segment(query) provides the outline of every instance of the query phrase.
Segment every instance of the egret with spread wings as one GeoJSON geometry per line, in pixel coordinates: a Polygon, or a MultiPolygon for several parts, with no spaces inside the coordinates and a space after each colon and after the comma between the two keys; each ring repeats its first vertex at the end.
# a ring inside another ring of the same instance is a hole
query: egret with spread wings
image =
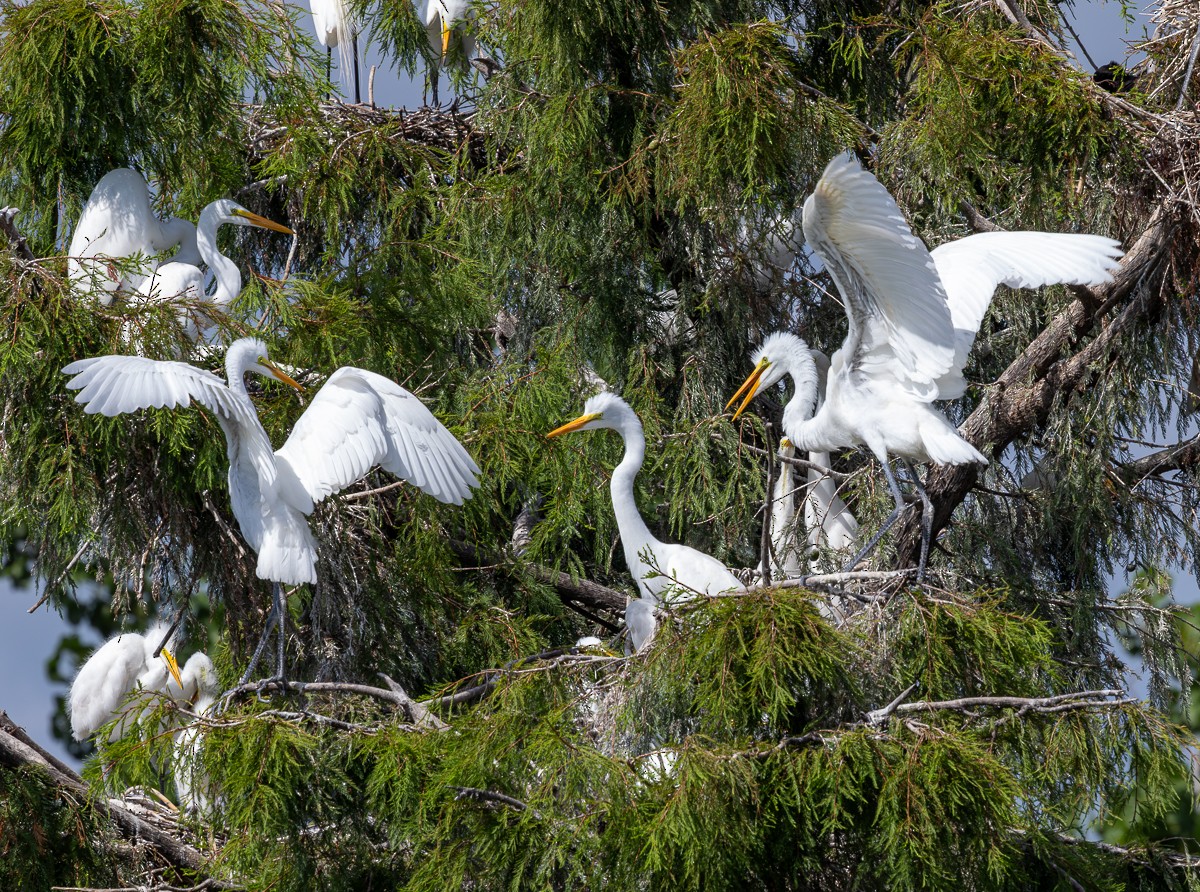
{"type": "MultiPolygon", "coordinates": [[[[86,412],[114,416],[150,407],[186,407],[194,400],[212,412],[226,435],[231,506],[244,538],[258,555],[257,576],[275,582],[275,604],[267,631],[282,617],[282,584],[316,582],[317,547],[306,519],[316,503],[356,481],[378,465],[445,503],[461,504],[478,484],[479,468],[462,445],[412,393],[377,373],[347,366],[334,371],[298,421],[284,445],[274,451],[245,386],[245,374],[254,373],[303,389],[268,359],[266,346],[259,339],[247,338],[233,342],[226,354],[227,383],[210,372],[182,362],[156,361],[136,356],[105,356],[76,361],[63,369],[86,412]]],[[[277,669],[283,675],[282,637],[281,633],[277,669]]]]}
{"type": "MultiPolygon", "coordinates": [[[[759,390],[792,373],[797,392],[784,411],[783,430],[798,448],[821,453],[864,444],[882,464],[896,506],[881,528],[851,562],[849,568],[866,556],[904,509],[903,496],[887,462],[889,454],[913,461],[941,464],[987,463],[987,459],[950,424],[932,401],[960,397],[967,386],[962,372],[982,319],[998,284],[1029,288],[1054,283],[1097,285],[1109,282],[1122,252],[1118,243],[1103,236],[1036,232],[983,233],[943,245],[931,253],[911,231],[890,193],[848,153],[831,161],[803,209],[804,235],[840,291],[850,326],[845,341],[832,358],[823,401],[818,407],[817,378],[809,346],[796,336],[779,333],[768,338],[755,356],[757,366],[728,404],[742,398],[737,418],[759,390]]],[[[932,507],[914,472],[910,473],[923,503],[920,575],[926,563],[932,527],[932,507]]]]}

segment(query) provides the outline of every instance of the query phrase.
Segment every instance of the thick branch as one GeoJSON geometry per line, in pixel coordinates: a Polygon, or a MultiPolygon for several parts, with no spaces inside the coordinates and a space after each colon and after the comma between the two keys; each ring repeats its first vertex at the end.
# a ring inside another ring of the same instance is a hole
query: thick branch
{"type": "MultiPolygon", "coordinates": [[[[36,766],[45,771],[52,783],[80,801],[88,801],[94,809],[113,822],[126,837],[148,843],[166,860],[179,869],[203,875],[207,873],[208,867],[202,853],[140,818],[114,801],[94,797],[77,774],[36,746],[25,742],[27,735],[0,710],[0,763],[13,767],[36,766]]],[[[212,879],[211,887],[225,889],[238,888],[212,879]]]]}
{"type": "MultiPolygon", "coordinates": [[[[1079,297],[1051,321],[1004,372],[959,430],[968,441],[998,457],[1010,443],[1044,423],[1058,395],[1079,390],[1089,381],[1097,362],[1117,339],[1159,310],[1162,298],[1157,283],[1169,247],[1171,228],[1165,208],[1160,207],[1152,216],[1144,232],[1126,254],[1111,284],[1096,289],[1074,288],[1079,297]],[[1095,339],[1070,357],[1062,354],[1093,330],[1102,319],[1124,303],[1123,308],[1095,339]]],[[[932,466],[925,485],[934,506],[933,529],[935,534],[945,527],[978,478],[979,465],[932,466]]],[[[906,513],[897,532],[897,565],[915,567],[920,551],[919,507],[906,513]]]]}
{"type": "Polygon", "coordinates": [[[1131,485],[1136,485],[1146,478],[1160,475],[1175,471],[1195,469],[1200,463],[1200,435],[1154,452],[1135,460],[1118,465],[1115,470],[1121,478],[1131,485]]]}
{"type": "Polygon", "coordinates": [[[501,556],[487,553],[466,542],[450,540],[451,549],[462,559],[479,565],[496,566],[514,573],[522,571],[555,588],[564,602],[569,605],[574,602],[596,609],[624,611],[627,599],[623,593],[585,579],[574,580],[567,574],[535,563],[523,562],[518,565],[511,565],[501,556]]]}

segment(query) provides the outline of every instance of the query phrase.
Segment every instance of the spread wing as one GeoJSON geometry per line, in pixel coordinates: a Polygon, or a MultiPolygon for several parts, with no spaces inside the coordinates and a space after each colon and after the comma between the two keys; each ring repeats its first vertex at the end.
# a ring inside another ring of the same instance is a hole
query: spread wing
{"type": "Polygon", "coordinates": [[[1014,288],[1035,288],[1051,284],[1099,285],[1109,283],[1123,253],[1118,241],[1099,235],[1018,231],[980,233],[941,245],[930,253],[947,294],[955,336],[955,358],[951,372],[940,383],[943,399],[961,395],[964,384],[961,375],[980,325],[997,287],[1002,284],[1014,288]]]}
{"type": "Polygon", "coordinates": [[[154,360],[138,356],[110,355],[76,361],[63,368],[62,373],[73,376],[66,386],[79,392],[75,399],[86,407],[84,412],[112,417],[146,408],[185,408],[194,400],[214,413],[226,435],[231,463],[240,452],[251,462],[258,474],[263,490],[273,487],[276,477],[275,461],[270,442],[249,399],[227,387],[221,379],[210,372],[182,362],[154,360]]]}
{"type": "Polygon", "coordinates": [[[414,395],[384,376],[353,367],[342,367],[332,375],[297,422],[287,442],[277,451],[277,460],[289,466],[313,503],[352,484],[377,465],[409,482],[444,503],[461,504],[478,484],[479,468],[461,444],[414,395]]]}
{"type": "Polygon", "coordinates": [[[843,296],[850,329],[842,349],[847,351],[852,371],[896,382],[920,399],[931,400],[936,396],[935,382],[950,369],[954,358],[953,328],[947,299],[929,251],[912,232],[890,193],[848,153],[832,160],[804,206],[803,227],[806,239],[830,272],[843,296]]]}

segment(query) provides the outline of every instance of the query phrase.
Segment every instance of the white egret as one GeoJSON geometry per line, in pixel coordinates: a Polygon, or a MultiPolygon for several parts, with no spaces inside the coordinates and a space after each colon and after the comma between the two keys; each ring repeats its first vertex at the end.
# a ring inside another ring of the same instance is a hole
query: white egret
{"type": "MultiPolygon", "coordinates": [[[[244,380],[247,372],[274,378],[300,390],[299,385],[269,361],[265,344],[255,338],[235,340],[226,354],[227,384],[210,372],[182,362],[156,361],[136,356],[104,356],[76,361],[63,369],[86,412],[114,416],[149,407],[187,407],[193,399],[213,413],[225,434],[230,465],[228,479],[232,509],[244,538],[258,555],[257,576],[275,582],[275,606],[267,629],[282,616],[282,584],[315,583],[317,548],[306,519],[319,501],[358,480],[378,464],[442,502],[460,505],[478,484],[479,468],[461,444],[413,394],[385,377],[363,369],[343,366],[332,374],[294,426],[286,443],[274,452],[248,394],[244,380]]],[[[282,676],[282,634],[278,662],[282,676]]]]}
{"type": "Polygon", "coordinates": [[[140,173],[127,168],[117,168],[104,175],[95,186],[74,228],[68,256],[68,277],[72,290],[81,295],[95,295],[102,305],[108,306],[118,288],[132,293],[157,266],[154,256],[175,246],[180,247],[173,260],[197,265],[202,261],[196,245],[196,226],[186,219],[175,217],[160,222],[152,208],[148,185],[140,173]],[[130,259],[139,255],[146,261],[135,269],[118,270],[113,261],[130,259]]]}
{"type": "MultiPolygon", "coordinates": [[[[200,740],[197,722],[192,722],[176,732],[174,743],[174,777],[178,803],[184,812],[197,812],[202,814],[208,811],[211,800],[210,782],[200,763],[200,740]]],[[[183,667],[180,688],[167,691],[173,698],[190,706],[190,711],[199,716],[207,715],[216,700],[220,690],[213,663],[205,653],[197,652],[190,657],[183,667]]]]}
{"type": "Polygon", "coordinates": [[[661,542],[652,535],[638,511],[634,495],[634,480],[644,461],[645,445],[643,427],[636,414],[624,400],[612,393],[602,392],[587,400],[582,416],[546,434],[550,438],[581,430],[610,429],[620,433],[625,445],[624,457],[612,473],[610,491],[626,562],[642,597],[657,605],[672,589],[705,593],[715,593],[741,587],[740,581],[718,560],[693,548],[684,545],[661,542]]]}
{"type": "MultiPolygon", "coordinates": [[[[73,737],[78,741],[83,741],[122,712],[122,704],[134,690],[166,692],[168,675],[181,684],[179,670],[173,655],[166,645],[158,654],[159,646],[171,628],[165,625],[155,625],[144,634],[127,632],[117,634],[96,650],[80,668],[70,688],[68,704],[73,737]]],[[[119,739],[127,730],[127,721],[123,720],[113,730],[109,740],[119,739]]]]}
{"type": "MultiPolygon", "coordinates": [[[[790,373],[797,378],[797,393],[784,411],[783,430],[798,448],[819,453],[864,444],[882,464],[896,505],[881,529],[849,565],[864,558],[900,514],[905,504],[887,456],[940,464],[987,463],[987,459],[955,430],[931,402],[960,396],[966,387],[961,371],[996,286],[1033,287],[1054,283],[1097,285],[1112,281],[1111,272],[1122,253],[1118,243],[1102,236],[1035,232],[983,233],[941,246],[931,254],[909,228],[889,192],[849,154],[832,160],[803,208],[803,228],[808,242],[841,292],[850,327],[847,337],[832,359],[823,405],[817,406],[817,380],[811,352],[803,341],[790,335],[772,335],[757,352],[755,368],[728,405],[745,396],[734,417],[741,414],[757,392],[790,373]]],[[[931,505],[914,471],[912,475],[923,505],[920,574],[924,571],[932,525],[931,505]]]]}
{"type": "Polygon", "coordinates": [[[242,291],[242,277],[237,264],[217,249],[217,229],[224,224],[263,228],[291,235],[292,229],[253,213],[230,199],[220,199],[207,205],[201,213],[195,232],[197,250],[216,280],[216,290],[210,297],[205,293],[204,274],[196,264],[175,261],[161,265],[138,289],[138,295],[144,300],[156,301],[167,300],[182,302],[180,317],[188,336],[193,340],[199,339],[201,325],[187,306],[204,302],[224,311],[242,291]]]}
{"type": "MultiPolygon", "coordinates": [[[[794,466],[788,461],[795,456],[795,446],[785,436],[779,444],[778,455],[780,459],[779,470],[772,493],[771,510],[769,519],[772,563],[772,575],[786,579],[798,575],[800,570],[800,558],[796,525],[796,500],[797,488],[795,480],[794,466]]],[[[767,579],[766,568],[760,565],[758,573],[761,579],[767,579]]]]}
{"type": "Polygon", "coordinates": [[[477,53],[477,42],[473,32],[474,16],[470,8],[470,0],[427,0],[424,21],[430,47],[439,56],[441,67],[447,66],[453,57],[450,52],[453,38],[457,37],[457,46],[461,54],[460,63],[467,64],[477,53]]]}
{"type": "Polygon", "coordinates": [[[338,49],[340,58],[339,73],[343,83],[349,86],[349,71],[353,69],[354,100],[357,105],[361,101],[360,94],[358,64],[357,29],[347,0],[310,0],[310,6],[313,17],[314,31],[319,43],[327,48],[327,78],[334,48],[338,49]]]}

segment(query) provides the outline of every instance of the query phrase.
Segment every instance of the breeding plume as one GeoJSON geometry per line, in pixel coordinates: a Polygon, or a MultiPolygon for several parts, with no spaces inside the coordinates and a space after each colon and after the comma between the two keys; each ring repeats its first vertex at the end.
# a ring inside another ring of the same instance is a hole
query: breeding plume
{"type": "Polygon", "coordinates": [[[343,84],[349,87],[351,70],[353,75],[354,100],[356,104],[361,101],[359,85],[357,37],[357,28],[351,16],[347,0],[310,0],[315,34],[319,43],[327,48],[327,79],[330,74],[332,51],[336,47],[339,51],[339,73],[343,84]]]}
{"type": "MultiPolygon", "coordinates": [[[[729,404],[743,396],[736,418],[759,391],[792,373],[797,392],[784,411],[783,430],[799,449],[824,453],[852,446],[865,445],[882,464],[896,505],[883,527],[851,562],[851,567],[868,553],[903,510],[903,497],[888,464],[888,456],[940,464],[987,463],[987,459],[955,430],[931,402],[960,396],[967,385],[961,372],[996,286],[1033,287],[1054,283],[1097,285],[1108,282],[1122,252],[1117,242],[1102,236],[1035,232],[983,233],[955,241],[929,252],[909,228],[889,192],[849,154],[833,159],[804,206],[803,227],[809,245],[822,261],[841,294],[849,323],[847,338],[832,358],[823,403],[817,408],[817,375],[810,349],[801,339],[782,333],[769,337],[755,355],[756,367],[729,404]]],[[[914,472],[914,481],[923,502],[921,573],[927,556],[932,520],[930,503],[914,472]]]]}
{"type": "Polygon", "coordinates": [[[188,406],[193,400],[212,412],[225,434],[230,465],[228,476],[231,506],[244,538],[258,555],[257,576],[275,582],[276,617],[282,613],[282,590],[277,583],[295,584],[316,582],[317,548],[306,519],[316,503],[350,485],[376,466],[399,476],[440,501],[460,505],[478,484],[479,468],[456,439],[412,393],[379,374],[353,367],[342,367],[331,375],[294,426],[286,443],[274,452],[245,386],[247,372],[278,380],[300,390],[299,385],[269,361],[264,343],[248,337],[232,343],[226,355],[227,383],[212,373],[182,362],[157,361],[135,356],[106,356],[76,361],[63,369],[86,412],[113,416],[149,407],[172,408],[188,406]]]}
{"type": "MultiPolygon", "coordinates": [[[[167,693],[169,677],[182,686],[180,673],[172,652],[165,646],[157,652],[169,629],[167,625],[156,625],[144,634],[126,632],[117,634],[96,650],[80,668],[70,688],[68,703],[73,737],[78,741],[83,741],[121,713],[123,702],[135,690],[167,693]]],[[[129,722],[123,720],[113,730],[109,740],[118,739],[124,735],[129,722]]]]}
{"type": "Polygon", "coordinates": [[[175,247],[180,248],[172,260],[182,263],[200,264],[201,256],[197,249],[195,224],[177,216],[161,222],[153,212],[148,186],[141,174],[128,168],[117,168],[108,173],[96,184],[75,225],[69,249],[68,276],[73,291],[80,295],[94,295],[101,304],[107,306],[118,289],[128,292],[136,290],[159,265],[153,256],[175,247]],[[145,260],[134,268],[125,263],[122,270],[115,261],[126,261],[139,255],[145,260]]]}
{"type": "Polygon", "coordinates": [[[217,229],[224,224],[263,228],[291,235],[291,229],[253,213],[229,199],[221,199],[207,205],[202,212],[195,230],[196,249],[216,280],[216,291],[210,296],[205,294],[204,275],[198,265],[177,260],[159,266],[153,275],[143,281],[138,290],[138,295],[145,300],[157,301],[168,300],[179,304],[179,317],[186,332],[193,341],[199,338],[204,319],[195,315],[194,305],[207,304],[224,311],[241,292],[242,280],[238,265],[217,249],[217,229]]]}
{"type": "Polygon", "coordinates": [[[634,481],[644,461],[645,445],[643,426],[635,413],[624,400],[612,393],[602,392],[587,400],[582,416],[546,434],[551,438],[575,431],[610,429],[620,433],[625,446],[623,459],[614,470],[610,482],[611,497],[626,561],[641,596],[649,601],[651,607],[663,602],[670,589],[680,590],[685,598],[689,592],[714,593],[741,587],[741,583],[721,562],[710,556],[685,545],[661,542],[651,534],[637,508],[634,495],[634,481]]]}

